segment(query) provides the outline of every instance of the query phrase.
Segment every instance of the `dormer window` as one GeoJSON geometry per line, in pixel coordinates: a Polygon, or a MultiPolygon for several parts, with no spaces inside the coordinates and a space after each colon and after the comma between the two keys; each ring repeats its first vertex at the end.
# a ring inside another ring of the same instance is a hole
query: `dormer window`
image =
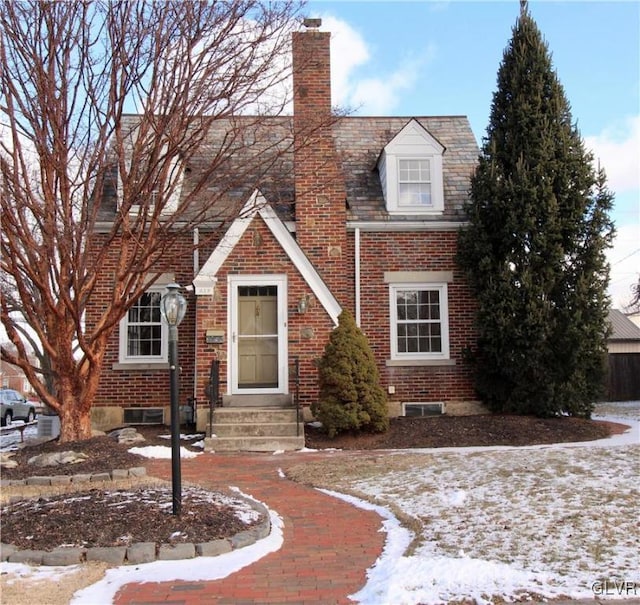
{"type": "Polygon", "coordinates": [[[430,159],[406,159],[398,158],[398,206],[403,207],[422,207],[427,208],[432,206],[430,159]]]}
{"type": "Polygon", "coordinates": [[[388,212],[392,214],[407,214],[411,215],[428,214],[440,214],[444,210],[442,158],[445,148],[416,121],[412,120],[388,143],[380,157],[378,167],[388,212]]]}

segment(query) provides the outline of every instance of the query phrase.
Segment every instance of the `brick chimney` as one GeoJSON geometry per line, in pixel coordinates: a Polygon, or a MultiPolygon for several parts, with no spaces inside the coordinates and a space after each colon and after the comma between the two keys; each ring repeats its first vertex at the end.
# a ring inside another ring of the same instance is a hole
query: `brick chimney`
{"type": "Polygon", "coordinates": [[[348,296],[346,274],[347,267],[346,208],[346,194],[343,174],[336,152],[332,131],[335,118],[332,114],[331,98],[330,49],[330,33],[316,30],[320,25],[320,19],[307,19],[304,23],[307,30],[293,33],[294,135],[296,149],[294,159],[296,231],[297,241],[338,300],[345,305],[348,296]]]}

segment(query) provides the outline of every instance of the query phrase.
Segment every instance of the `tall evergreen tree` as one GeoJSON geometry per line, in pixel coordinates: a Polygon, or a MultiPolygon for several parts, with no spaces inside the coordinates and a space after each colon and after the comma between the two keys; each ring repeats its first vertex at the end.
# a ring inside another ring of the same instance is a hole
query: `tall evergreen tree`
{"type": "Polygon", "coordinates": [[[495,411],[549,416],[563,413],[589,418],[604,381],[609,300],[606,291],[610,274],[604,252],[611,246],[614,230],[609,215],[613,200],[603,171],[595,169],[572,118],[569,104],[554,69],[546,44],[524,1],[500,66],[487,129],[476,170],[472,178],[470,201],[466,209],[470,225],[460,233],[458,261],[476,294],[478,339],[475,352],[477,394],[495,411]]]}

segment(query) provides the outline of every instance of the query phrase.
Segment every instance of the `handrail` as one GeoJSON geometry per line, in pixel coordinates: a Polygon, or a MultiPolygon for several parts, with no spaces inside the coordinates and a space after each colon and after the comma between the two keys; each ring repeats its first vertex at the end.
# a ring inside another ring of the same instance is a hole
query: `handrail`
{"type": "Polygon", "coordinates": [[[220,361],[216,359],[212,361],[210,369],[210,381],[208,386],[209,406],[209,437],[213,437],[213,416],[214,408],[218,405],[219,399],[219,390],[220,382],[219,369],[220,361]]]}
{"type": "Polygon", "coordinates": [[[300,362],[298,356],[293,356],[294,374],[294,403],[296,410],[296,424],[297,436],[300,436],[300,423],[301,419],[300,398],[299,394],[300,384],[300,362]]]}

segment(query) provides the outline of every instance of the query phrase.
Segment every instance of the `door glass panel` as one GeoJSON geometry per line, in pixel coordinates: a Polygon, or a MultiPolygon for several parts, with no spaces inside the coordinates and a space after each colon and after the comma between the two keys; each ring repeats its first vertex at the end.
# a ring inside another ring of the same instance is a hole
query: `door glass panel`
{"type": "Polygon", "coordinates": [[[238,329],[238,333],[241,335],[255,335],[257,330],[256,323],[256,302],[253,298],[243,297],[245,298],[240,298],[238,303],[239,309],[238,318],[239,316],[238,329]]]}
{"type": "Polygon", "coordinates": [[[278,388],[278,359],[277,286],[239,286],[238,291],[238,387],[242,389],[273,388],[278,388]]]}

